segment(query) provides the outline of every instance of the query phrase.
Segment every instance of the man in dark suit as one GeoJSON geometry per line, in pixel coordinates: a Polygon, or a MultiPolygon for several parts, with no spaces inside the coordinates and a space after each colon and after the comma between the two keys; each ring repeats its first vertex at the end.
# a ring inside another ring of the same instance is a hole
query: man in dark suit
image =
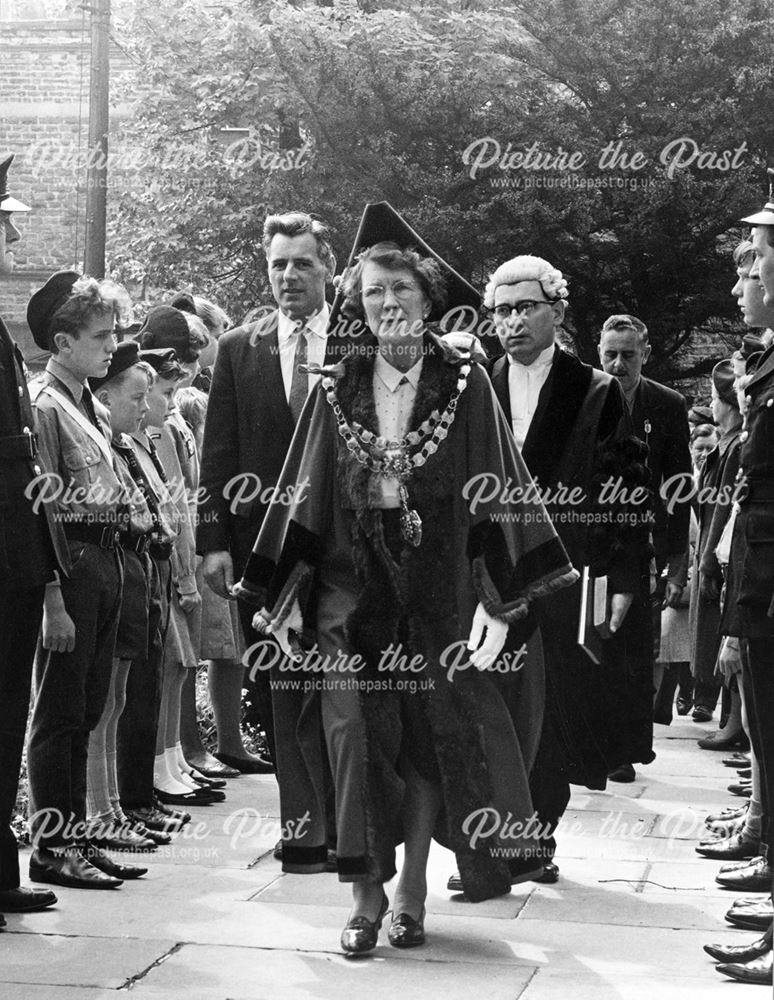
{"type": "MultiPolygon", "coordinates": [[[[221,337],[210,392],[202,455],[197,549],[204,556],[203,577],[215,592],[228,598],[235,579],[242,574],[284,463],[302,406],[317,377],[299,371],[299,364],[321,364],[332,357],[327,332],[329,313],[325,298],[326,283],[331,280],[336,266],[326,226],[300,212],[266,218],[263,242],[273,295],[278,308],[251,324],[230,331],[221,337]]],[[[273,722],[268,671],[257,670],[249,685],[257,715],[265,731],[270,751],[274,754],[273,722]]],[[[240,616],[248,648],[261,641],[252,628],[253,609],[240,603],[240,616]]],[[[254,764],[230,757],[223,762],[243,770],[272,770],[270,762],[254,764]]]]}
{"type": "MultiPolygon", "coordinates": [[[[34,417],[25,376],[26,371],[22,355],[0,318],[0,912],[27,912],[47,908],[57,901],[53,891],[21,888],[17,844],[11,825],[16,797],[29,705],[33,660],[41,621],[46,583],[54,583],[58,565],[66,565],[62,539],[52,519],[50,526],[44,513],[35,513],[28,490],[44,470],[38,451],[34,417]],[[62,562],[58,564],[52,540],[58,544],[62,562]]],[[[29,211],[28,207],[8,194],[7,173],[13,159],[10,155],[0,165],[0,269],[9,270],[13,264],[5,249],[21,237],[12,220],[12,213],[29,211]]],[[[0,927],[6,923],[0,915],[0,927]]]]}
{"type": "MultiPolygon", "coordinates": [[[[648,445],[648,462],[653,516],[652,539],[656,563],[656,577],[659,582],[666,567],[665,589],[658,588],[653,627],[657,636],[661,607],[677,607],[687,580],[687,557],[692,473],[686,400],[681,394],[642,376],[642,370],[651,353],[646,324],[633,315],[618,314],[608,318],[603,325],[600,337],[599,355],[604,371],[616,378],[621,386],[632,420],[634,434],[648,445]]],[[[708,684],[697,691],[696,703],[709,708],[710,719],[721,686],[708,684]]],[[[635,777],[632,765],[625,765],[610,773],[609,778],[618,781],[632,781],[635,777]]]]}
{"type": "Polygon", "coordinates": [[[625,483],[643,482],[641,445],[628,439],[632,427],[618,380],[581,362],[555,344],[567,304],[566,280],[544,259],[522,255],[497,268],[486,289],[485,304],[493,310],[497,332],[506,353],[489,365],[492,383],[529,470],[543,492],[546,507],[574,566],[608,577],[610,637],[603,641],[603,663],[597,666],[577,643],[581,588],[580,583],[536,603],[544,647],[546,672],[546,714],[538,757],[530,781],[534,805],[544,834],[545,881],[555,881],[558,873],[551,860],[555,845],[552,834],[569,801],[571,782],[602,790],[612,765],[652,760],[652,681],[645,677],[636,651],[642,623],[635,629],[622,628],[648,564],[640,549],[641,529],[619,531],[624,520],[638,517],[619,499],[609,504],[600,490],[604,482],[621,475],[625,483]],[[578,490],[575,500],[559,496],[560,486],[578,490]],[[619,669],[622,658],[628,669],[619,669]]]}

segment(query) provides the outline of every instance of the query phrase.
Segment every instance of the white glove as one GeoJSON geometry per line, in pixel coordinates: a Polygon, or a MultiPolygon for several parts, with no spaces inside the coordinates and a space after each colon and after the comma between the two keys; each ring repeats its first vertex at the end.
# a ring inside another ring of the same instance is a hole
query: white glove
{"type": "Polygon", "coordinates": [[[253,627],[257,630],[273,635],[283,652],[291,661],[296,662],[302,658],[302,652],[297,636],[303,629],[303,620],[298,600],[295,599],[289,614],[285,618],[281,625],[276,626],[271,623],[267,626],[261,612],[257,613],[253,620],[253,627]],[[260,618],[260,622],[255,620],[260,618]]]}
{"type": "Polygon", "coordinates": [[[488,614],[480,602],[476,609],[467,646],[472,655],[470,661],[473,666],[480,671],[486,670],[495,662],[503,647],[507,637],[508,625],[494,618],[488,614]],[[484,630],[486,627],[486,635],[482,644],[479,648],[484,630]]]}

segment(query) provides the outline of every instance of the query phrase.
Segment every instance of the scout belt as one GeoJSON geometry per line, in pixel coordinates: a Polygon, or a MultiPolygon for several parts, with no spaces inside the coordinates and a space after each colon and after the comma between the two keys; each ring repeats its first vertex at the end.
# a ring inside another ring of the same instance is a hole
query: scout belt
{"type": "Polygon", "coordinates": [[[37,434],[30,432],[18,435],[0,437],[0,460],[16,460],[35,459],[38,454],[38,439],[37,434]]]}
{"type": "Polygon", "coordinates": [[[68,540],[85,542],[107,550],[114,550],[119,546],[121,532],[118,524],[112,523],[107,525],[93,524],[82,522],[68,522],[63,525],[65,535],[68,540]]]}

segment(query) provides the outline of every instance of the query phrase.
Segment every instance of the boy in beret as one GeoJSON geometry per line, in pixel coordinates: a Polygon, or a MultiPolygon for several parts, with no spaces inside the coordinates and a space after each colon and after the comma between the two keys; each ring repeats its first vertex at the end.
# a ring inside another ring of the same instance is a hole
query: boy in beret
{"type": "Polygon", "coordinates": [[[93,397],[87,379],[105,377],[116,348],[115,323],[130,319],[130,299],[122,287],[67,271],[54,274],[29,302],[27,319],[37,346],[52,353],[36,403],[41,451],[50,474],[38,498],[49,505],[63,527],[67,541],[68,575],[46,585],[42,639],[46,651],[36,664],[37,697],[29,736],[30,823],[34,849],[30,862],[31,880],[79,888],[112,889],[122,884],[86,858],[86,772],[89,735],[101,718],[109,688],[122,588],[122,560],[118,539],[126,518],[125,489],[115,470],[108,411],[93,397]]]}

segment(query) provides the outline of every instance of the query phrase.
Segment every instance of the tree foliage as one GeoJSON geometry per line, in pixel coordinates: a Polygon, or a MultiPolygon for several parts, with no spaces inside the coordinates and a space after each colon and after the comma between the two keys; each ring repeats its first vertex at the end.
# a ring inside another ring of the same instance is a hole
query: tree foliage
{"type": "Polygon", "coordinates": [[[473,0],[331,0],[327,3],[233,0],[211,7],[191,0],[132,0],[115,32],[137,69],[123,96],[137,96],[137,111],[122,140],[145,150],[151,159],[113,208],[112,264],[119,274],[139,262],[155,286],[186,286],[215,295],[237,315],[268,298],[259,234],[267,211],[310,210],[333,226],[340,261],[345,261],[365,202],[388,199],[455,267],[481,287],[496,264],[522,251],[544,255],[564,271],[570,284],[571,318],[568,328],[582,357],[593,360],[595,332],[612,311],[636,312],[650,327],[655,361],[667,374],[695,332],[735,324],[736,310],[728,292],[733,276],[729,251],[742,231],[733,221],[762,201],[762,164],[774,147],[772,21],[766,6],[749,0],[662,0],[652,5],[629,0],[549,0],[537,5],[509,0],[493,5],[473,0]],[[503,169],[503,156],[530,150],[544,164],[503,169]],[[471,147],[492,152],[493,163],[473,170],[471,147]],[[223,128],[249,129],[240,145],[225,141],[223,128]],[[683,165],[671,167],[665,149],[676,151],[682,138],[683,165]],[[561,168],[561,154],[575,154],[579,169],[561,168]],[[604,149],[627,157],[600,167],[604,149]]]}

